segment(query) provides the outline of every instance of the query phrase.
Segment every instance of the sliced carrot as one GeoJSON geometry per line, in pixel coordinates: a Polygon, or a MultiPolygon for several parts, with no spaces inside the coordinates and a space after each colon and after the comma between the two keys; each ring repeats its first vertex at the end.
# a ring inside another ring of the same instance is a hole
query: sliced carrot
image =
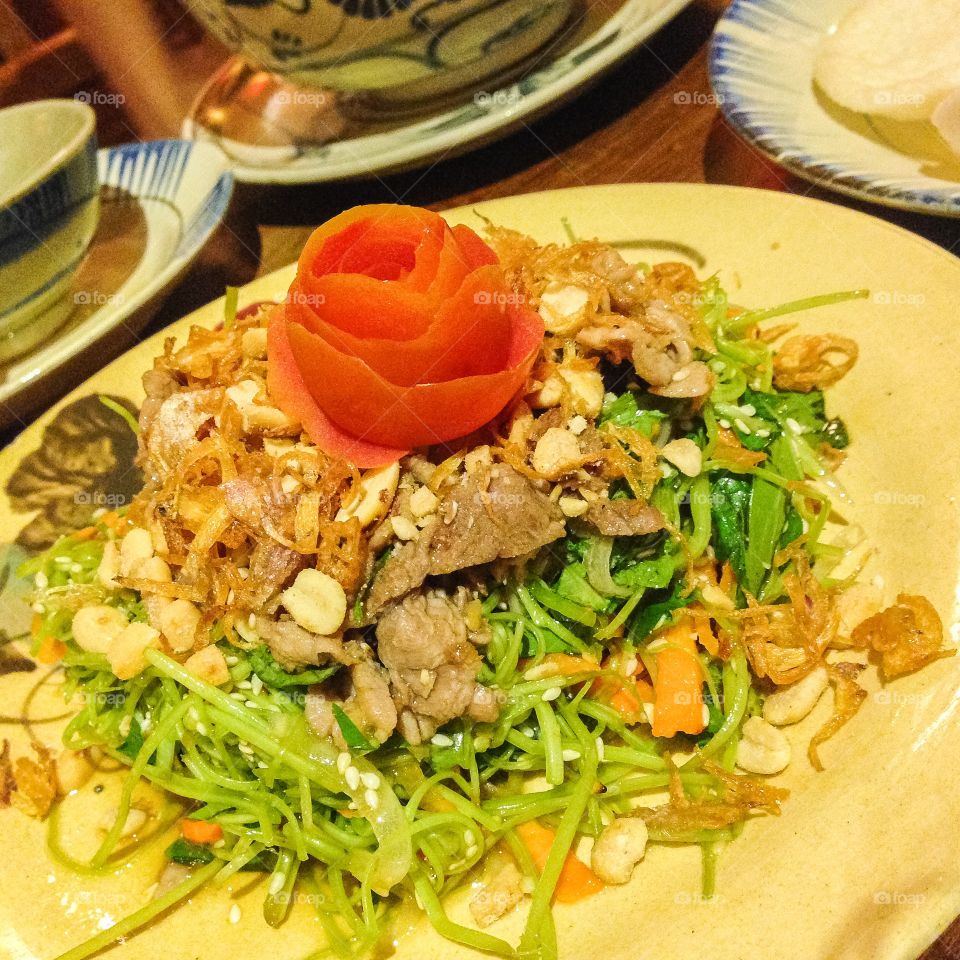
{"type": "Polygon", "coordinates": [[[193,843],[203,845],[213,844],[223,838],[223,832],[221,826],[217,823],[199,820],[184,819],[181,823],[181,832],[185,840],[193,843]]]}
{"type": "MultiPolygon", "coordinates": [[[[562,903],[573,903],[597,893],[604,887],[603,881],[571,851],[567,856],[559,877],[554,896],[555,900],[562,903]]],[[[519,825],[516,829],[519,837],[528,850],[537,869],[542,873],[556,838],[555,832],[536,821],[529,821],[519,825]]]]}
{"type": "Polygon", "coordinates": [[[654,718],[652,726],[653,734],[658,737],[670,737],[679,732],[698,735],[704,728],[702,688],[703,674],[696,648],[696,640],[688,619],[663,631],[659,636],[666,644],[655,652],[656,674],[654,681],[654,718]]]}
{"type": "Polygon", "coordinates": [[[34,613],[31,622],[30,632],[32,637],[37,637],[40,631],[43,620],[42,615],[34,613]]]}
{"type": "Polygon", "coordinates": [[[66,645],[55,638],[48,636],[43,638],[37,651],[36,658],[40,663],[47,665],[51,665],[60,661],[67,651],[66,645]]]}
{"type": "Polygon", "coordinates": [[[84,541],[91,539],[96,535],[98,529],[94,526],[88,526],[75,532],[70,537],[75,540],[84,541]]]}

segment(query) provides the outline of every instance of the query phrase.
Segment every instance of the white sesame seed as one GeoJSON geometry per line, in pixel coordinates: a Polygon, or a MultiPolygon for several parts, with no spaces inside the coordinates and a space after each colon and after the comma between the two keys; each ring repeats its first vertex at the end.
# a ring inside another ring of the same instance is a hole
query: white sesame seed
{"type": "Polygon", "coordinates": [[[208,736],[208,731],[204,723],[198,722],[196,725],[196,732],[201,736],[208,736]]]}
{"type": "Polygon", "coordinates": [[[235,599],[235,591],[231,588],[228,593],[226,599],[226,603],[228,606],[233,604],[235,599]]]}
{"type": "Polygon", "coordinates": [[[256,616],[252,611],[249,615],[247,620],[248,626],[252,628],[256,626],[256,616]]]}
{"type": "Polygon", "coordinates": [[[281,873],[275,873],[271,879],[268,890],[270,896],[277,896],[283,889],[285,882],[285,876],[281,873]]]}
{"type": "Polygon", "coordinates": [[[378,774],[374,772],[365,772],[367,773],[362,773],[360,778],[363,786],[371,790],[375,790],[381,785],[381,780],[378,774]]]}
{"type": "Polygon", "coordinates": [[[34,603],[31,607],[33,612],[41,615],[45,613],[45,608],[43,604],[38,603],[34,603]]]}
{"type": "Polygon", "coordinates": [[[257,765],[259,769],[266,769],[268,768],[268,764],[264,761],[258,761],[257,765]]]}
{"type": "Polygon", "coordinates": [[[806,428],[801,425],[797,420],[789,416],[785,421],[786,425],[791,432],[798,435],[806,432],[806,428]]]}
{"type": "Polygon", "coordinates": [[[737,428],[740,432],[748,435],[752,432],[748,424],[741,418],[737,418],[734,422],[737,428]]]}
{"type": "Polygon", "coordinates": [[[47,575],[41,571],[35,575],[34,581],[36,589],[41,590],[45,590],[48,586],[49,583],[47,575]]]}
{"type": "Polygon", "coordinates": [[[195,707],[190,707],[187,712],[187,717],[191,722],[195,724],[199,722],[200,717],[198,712],[195,707]]]}
{"type": "Polygon", "coordinates": [[[263,689],[263,682],[257,674],[253,674],[251,677],[251,688],[254,695],[259,695],[263,689]]]}
{"type": "Polygon", "coordinates": [[[380,800],[379,795],[376,790],[371,789],[367,789],[364,794],[364,800],[367,806],[374,810],[379,807],[380,800]]]}
{"type": "Polygon", "coordinates": [[[72,563],[72,559],[68,556],[63,555],[61,556],[56,556],[53,560],[57,563],[64,564],[68,564],[72,563]]]}
{"type": "Polygon", "coordinates": [[[234,692],[229,695],[231,698],[241,702],[245,701],[246,697],[244,693],[238,692],[234,692]]]}
{"type": "Polygon", "coordinates": [[[541,698],[545,702],[549,702],[558,699],[561,694],[561,687],[551,687],[544,691],[541,698]]]}
{"type": "Polygon", "coordinates": [[[245,567],[242,567],[237,570],[238,574],[242,579],[246,580],[249,576],[249,569],[245,567]]]}
{"type": "Polygon", "coordinates": [[[253,685],[250,680],[242,680],[237,683],[238,689],[245,690],[251,690],[253,685]]]}
{"type": "Polygon", "coordinates": [[[535,888],[535,881],[530,877],[523,877],[520,885],[522,891],[526,894],[531,894],[535,888]]]}
{"type": "Polygon", "coordinates": [[[222,849],[226,844],[225,839],[221,838],[215,842],[212,846],[216,849],[222,849]]]}
{"type": "Polygon", "coordinates": [[[431,672],[427,668],[423,668],[420,672],[420,682],[425,686],[430,685],[432,678],[431,672]]]}
{"type": "Polygon", "coordinates": [[[755,432],[758,437],[765,438],[769,437],[771,433],[769,429],[765,428],[761,428],[755,431],[755,432]]]}
{"type": "Polygon", "coordinates": [[[77,575],[83,572],[83,568],[81,564],[77,563],[72,563],[68,571],[73,575],[77,575]]]}
{"type": "Polygon", "coordinates": [[[239,658],[233,655],[225,655],[225,661],[228,666],[236,666],[239,662],[239,658]]]}
{"type": "Polygon", "coordinates": [[[356,811],[358,808],[358,804],[354,801],[351,800],[347,805],[347,809],[356,811]]]}
{"type": "Polygon", "coordinates": [[[338,772],[343,776],[351,765],[352,760],[351,755],[345,751],[338,754],[336,765],[338,772]]]}
{"type": "Polygon", "coordinates": [[[463,835],[465,844],[469,846],[476,843],[476,836],[473,831],[468,829],[469,830],[465,830],[463,835]]]}
{"type": "Polygon", "coordinates": [[[237,904],[233,904],[230,909],[229,914],[229,922],[234,925],[238,924],[241,918],[242,914],[240,906],[237,904]]]}
{"type": "Polygon", "coordinates": [[[755,416],[756,412],[754,405],[748,403],[740,406],[740,409],[744,415],[750,417],[755,416]]]}
{"type": "Polygon", "coordinates": [[[250,744],[244,741],[240,741],[238,744],[238,748],[240,752],[248,756],[252,756],[254,753],[254,751],[250,744]]]}
{"type": "Polygon", "coordinates": [[[708,705],[703,703],[702,708],[702,716],[703,722],[705,726],[709,724],[710,717],[710,713],[708,705]]]}
{"type": "Polygon", "coordinates": [[[356,791],[360,785],[360,771],[354,766],[349,766],[344,775],[347,786],[352,791],[356,791]]]}
{"type": "Polygon", "coordinates": [[[453,741],[451,737],[442,733],[437,733],[432,737],[431,742],[434,745],[438,747],[448,747],[453,745],[453,741]]]}
{"type": "Polygon", "coordinates": [[[631,676],[636,673],[639,664],[636,656],[632,656],[624,662],[623,668],[626,675],[631,676]]]}
{"type": "Polygon", "coordinates": [[[465,853],[466,859],[471,859],[476,856],[479,852],[479,846],[476,844],[472,844],[466,849],[465,853]]]}
{"type": "Polygon", "coordinates": [[[245,706],[251,709],[257,709],[258,705],[255,701],[248,699],[245,702],[245,706]]]}
{"type": "Polygon", "coordinates": [[[596,741],[596,746],[598,761],[602,762],[604,759],[604,753],[605,745],[602,737],[597,736],[596,741]]]}
{"type": "Polygon", "coordinates": [[[562,758],[564,762],[572,762],[580,759],[581,755],[580,751],[573,749],[564,749],[562,752],[562,758]]]}
{"type": "Polygon", "coordinates": [[[730,429],[731,424],[729,420],[725,418],[721,418],[718,422],[719,426],[725,429],[730,429]]]}

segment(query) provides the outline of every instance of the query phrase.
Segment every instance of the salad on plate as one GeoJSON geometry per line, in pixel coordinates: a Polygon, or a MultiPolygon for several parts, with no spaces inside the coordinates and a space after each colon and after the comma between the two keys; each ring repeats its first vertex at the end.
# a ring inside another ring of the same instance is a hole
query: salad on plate
{"type": "Polygon", "coordinates": [[[788,792],[771,779],[798,758],[787,733],[832,688],[832,716],[805,746],[813,767],[823,768],[822,747],[859,709],[864,669],[894,678],[950,654],[937,613],[925,597],[901,594],[886,610],[861,574],[866,546],[845,518],[841,467],[852,437],[823,394],[856,364],[857,344],[845,336],[803,334],[794,314],[866,294],[852,290],[755,310],[732,304],[714,276],[700,279],[686,263],[629,264],[615,247],[592,239],[545,245],[504,226],[488,224],[484,237],[419,208],[381,205],[353,208],[322,226],[310,237],[285,300],[238,309],[232,293],[219,329],[193,328],[183,344],[171,339],[144,378],[145,400],[135,421],[144,488],[126,508],[104,512],[23,566],[33,583],[33,651],[61,663],[71,715],[60,756],[37,744],[34,756],[3,757],[4,799],[49,822],[51,853],[85,871],[107,870],[137,853],[137,833],[168,828],[167,865],[147,905],[61,957],[82,960],[149,923],[200,888],[243,872],[263,875],[265,922],[282,925],[299,890],[311,891],[329,956],[371,956],[385,951],[411,913],[423,913],[441,937],[496,957],[557,958],[554,912],[640,874],[650,844],[700,846],[705,897],[714,893],[719,855],[756,816],[789,815],[788,792]],[[82,787],[82,771],[104,757],[128,769],[117,807],[92,856],[82,862],[63,844],[63,792],[82,787]],[[172,800],[162,824],[136,805],[144,781],[172,800]],[[517,943],[500,934],[497,922],[518,911],[525,920],[517,943]],[[448,908],[466,902],[469,923],[448,908]]]}

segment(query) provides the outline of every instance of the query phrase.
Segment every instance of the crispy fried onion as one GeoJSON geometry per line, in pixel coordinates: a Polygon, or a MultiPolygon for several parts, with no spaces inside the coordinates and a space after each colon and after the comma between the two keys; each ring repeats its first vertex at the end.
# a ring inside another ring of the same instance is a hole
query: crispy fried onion
{"type": "Polygon", "coordinates": [[[621,476],[630,487],[635,499],[647,501],[660,477],[658,462],[658,451],[652,442],[643,434],[629,427],[621,426],[608,421],[598,433],[604,442],[606,461],[614,476],[621,476]]]}
{"type": "Polygon", "coordinates": [[[799,335],[787,338],[773,357],[774,384],[781,389],[808,392],[814,389],[822,389],[837,383],[854,365],[858,356],[858,347],[855,341],[849,338],[832,334],[816,335],[799,335]]]}
{"type": "Polygon", "coordinates": [[[24,756],[11,761],[9,741],[4,740],[0,758],[0,806],[14,805],[31,817],[43,819],[49,814],[57,795],[57,779],[55,762],[48,748],[36,741],[30,742],[37,760],[24,756]]]}
{"type": "Polygon", "coordinates": [[[713,448],[710,459],[736,472],[741,472],[766,460],[767,456],[763,451],[752,451],[743,446],[734,432],[720,426],[717,433],[717,440],[713,448]]]}
{"type": "Polygon", "coordinates": [[[808,748],[808,755],[811,765],[820,772],[824,768],[819,756],[818,750],[821,745],[835,735],[857,712],[867,696],[867,691],[860,687],[856,681],[864,666],[853,662],[841,662],[827,666],[829,680],[834,690],[833,714],[830,718],[811,739],[808,748]]]}
{"type": "Polygon", "coordinates": [[[270,409],[266,385],[265,314],[242,316],[226,330],[192,329],[185,345],[176,351],[170,342],[144,382],[148,396],[141,413],[141,447],[139,460],[148,481],[127,515],[150,532],[158,555],[171,567],[168,582],[135,577],[122,580],[122,584],[149,596],[186,599],[201,606],[208,621],[240,622],[259,612],[306,566],[316,565],[338,579],[349,593],[358,588],[366,558],[359,522],[336,522],[337,511],[358,491],[361,477],[355,467],[328,457],[295,429],[273,419],[251,417],[244,401],[270,409]],[[203,397],[202,414],[185,425],[174,414],[193,397],[203,397]],[[238,401],[235,384],[254,383],[238,401]]]}
{"type": "Polygon", "coordinates": [[[883,678],[888,679],[915,671],[939,658],[953,656],[956,650],[943,647],[943,626],[940,618],[933,606],[925,597],[899,594],[896,604],[870,617],[853,629],[850,639],[854,647],[873,650],[880,655],[883,678]]]}
{"type": "Polygon", "coordinates": [[[794,562],[783,579],[789,602],[763,606],[748,596],[748,608],[724,614],[728,619],[742,621],[742,638],[751,667],[758,678],[769,678],[775,685],[788,685],[802,678],[821,662],[824,654],[836,637],[840,618],[836,600],[836,591],[824,588],[811,569],[808,558],[802,550],[795,547],[777,558],[778,565],[787,556],[794,562]]]}
{"type": "Polygon", "coordinates": [[[690,839],[697,831],[721,829],[745,820],[754,813],[780,814],[782,804],[789,795],[789,791],[754,777],[728,771],[709,760],[704,760],[701,768],[718,782],[711,795],[691,799],[685,792],[677,768],[670,762],[670,802],[651,808],[639,808],[637,812],[645,821],[652,838],[668,842],[682,842],[690,839]]]}

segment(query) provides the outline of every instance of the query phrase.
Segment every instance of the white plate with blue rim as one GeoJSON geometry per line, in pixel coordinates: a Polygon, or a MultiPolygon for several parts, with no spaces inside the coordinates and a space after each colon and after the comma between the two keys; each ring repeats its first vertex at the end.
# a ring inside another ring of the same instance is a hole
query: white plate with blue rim
{"type": "MultiPolygon", "coordinates": [[[[242,182],[287,185],[341,180],[406,169],[435,157],[449,157],[497,139],[568,100],[577,91],[635,50],[689,4],[692,0],[625,0],[613,14],[570,49],[557,56],[545,56],[516,82],[476,94],[470,101],[387,131],[349,137],[320,145],[302,141],[278,127],[273,135],[288,142],[265,146],[237,141],[210,129],[197,119],[206,95],[218,81],[235,97],[240,86],[233,76],[216,74],[196,102],[182,129],[182,137],[215,142],[230,156],[236,178],[242,182]]],[[[266,74],[257,71],[250,89],[261,88],[266,74]]],[[[216,113],[232,109],[230,100],[214,103],[216,113]]],[[[249,103],[235,104],[237,111],[249,115],[252,109],[249,103]]],[[[303,91],[286,96],[321,96],[303,91]]]]}
{"type": "Polygon", "coordinates": [[[814,84],[813,67],[818,45],[857,0],[805,0],[802,4],[787,0],[733,0],[716,27],[709,56],[710,79],[722,113],[746,140],[788,170],[820,186],[854,197],[896,208],[960,218],[960,158],[952,153],[929,122],[907,122],[849,111],[830,101],[814,84]]]}
{"type": "Polygon", "coordinates": [[[72,310],[63,325],[38,347],[0,367],[0,429],[25,424],[32,414],[58,397],[129,346],[160,305],[162,295],[186,269],[224,217],[232,192],[234,179],[225,156],[215,145],[179,140],[162,140],[127,144],[98,150],[97,162],[100,191],[100,215],[97,231],[68,291],[72,310]]]}

